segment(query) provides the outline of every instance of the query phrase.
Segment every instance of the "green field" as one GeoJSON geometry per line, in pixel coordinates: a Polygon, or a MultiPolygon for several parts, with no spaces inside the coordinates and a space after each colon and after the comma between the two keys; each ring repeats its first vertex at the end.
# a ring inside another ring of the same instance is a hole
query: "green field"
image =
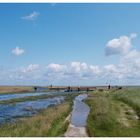
{"type": "Polygon", "coordinates": [[[133,136],[131,137],[140,136],[140,120],[139,122],[140,114],[140,88],[134,88],[128,89],[130,88],[123,88],[125,89],[121,89],[117,90],[116,89],[108,90],[98,90],[89,93],[89,96],[86,102],[90,107],[91,109],[87,122],[87,131],[89,135],[89,136],[106,137],[113,136],[122,137],[133,136]]]}

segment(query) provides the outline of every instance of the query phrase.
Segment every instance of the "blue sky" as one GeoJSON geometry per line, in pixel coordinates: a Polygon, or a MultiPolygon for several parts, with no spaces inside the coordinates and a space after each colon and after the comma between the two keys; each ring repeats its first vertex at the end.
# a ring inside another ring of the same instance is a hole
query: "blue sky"
{"type": "Polygon", "coordinates": [[[41,85],[51,84],[60,85],[103,85],[107,83],[118,85],[124,84],[122,85],[140,84],[139,76],[140,68],[139,66],[140,62],[140,43],[139,39],[140,31],[139,24],[140,26],[140,4],[94,4],[66,4],[62,3],[52,4],[14,4],[0,4],[0,49],[0,85],[30,85],[34,84],[41,85]]]}

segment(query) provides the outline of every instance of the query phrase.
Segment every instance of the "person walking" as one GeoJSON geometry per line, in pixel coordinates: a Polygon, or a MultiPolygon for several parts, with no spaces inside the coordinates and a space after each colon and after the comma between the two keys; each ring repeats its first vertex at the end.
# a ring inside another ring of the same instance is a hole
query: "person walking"
{"type": "Polygon", "coordinates": [[[108,88],[109,90],[111,87],[109,83],[108,88]]]}

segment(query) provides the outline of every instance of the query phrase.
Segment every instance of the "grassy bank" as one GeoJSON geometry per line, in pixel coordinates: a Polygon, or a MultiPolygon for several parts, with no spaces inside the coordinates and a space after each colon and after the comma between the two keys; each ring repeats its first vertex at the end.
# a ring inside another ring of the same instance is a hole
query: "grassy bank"
{"type": "Polygon", "coordinates": [[[133,89],[127,89],[119,91],[116,91],[115,93],[115,97],[114,95],[115,99],[116,99],[125,103],[133,107],[134,109],[137,113],[140,118],[140,88],[135,88],[133,89]]]}
{"type": "Polygon", "coordinates": [[[109,90],[111,91],[103,90],[99,90],[89,93],[89,97],[86,101],[86,102],[90,107],[91,108],[90,113],[88,117],[87,124],[87,130],[90,136],[97,136],[101,137],[116,136],[140,136],[140,124],[138,116],[139,116],[139,112],[138,111],[140,107],[139,105],[140,97],[140,90],[138,89],[134,89],[126,90],[128,89],[123,89],[121,90],[109,90]],[[130,100],[127,100],[126,102],[126,98],[130,100]]]}
{"type": "Polygon", "coordinates": [[[66,102],[56,106],[50,107],[47,109],[41,111],[35,116],[27,118],[24,118],[13,124],[4,124],[4,125],[0,127],[0,136],[7,137],[19,137],[17,136],[24,137],[28,136],[35,137],[43,137],[47,136],[51,137],[52,136],[62,136],[66,130],[68,125],[68,122],[65,122],[66,117],[67,117],[71,110],[72,103],[71,100],[67,100],[66,102]]]}

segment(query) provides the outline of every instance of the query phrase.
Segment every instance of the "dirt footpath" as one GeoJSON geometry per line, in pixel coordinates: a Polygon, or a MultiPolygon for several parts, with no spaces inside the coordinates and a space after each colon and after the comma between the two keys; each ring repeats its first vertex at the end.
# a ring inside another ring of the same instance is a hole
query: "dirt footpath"
{"type": "Polygon", "coordinates": [[[74,125],[70,124],[64,136],[67,137],[88,137],[86,130],[86,128],[84,127],[75,127],[74,125]]]}

